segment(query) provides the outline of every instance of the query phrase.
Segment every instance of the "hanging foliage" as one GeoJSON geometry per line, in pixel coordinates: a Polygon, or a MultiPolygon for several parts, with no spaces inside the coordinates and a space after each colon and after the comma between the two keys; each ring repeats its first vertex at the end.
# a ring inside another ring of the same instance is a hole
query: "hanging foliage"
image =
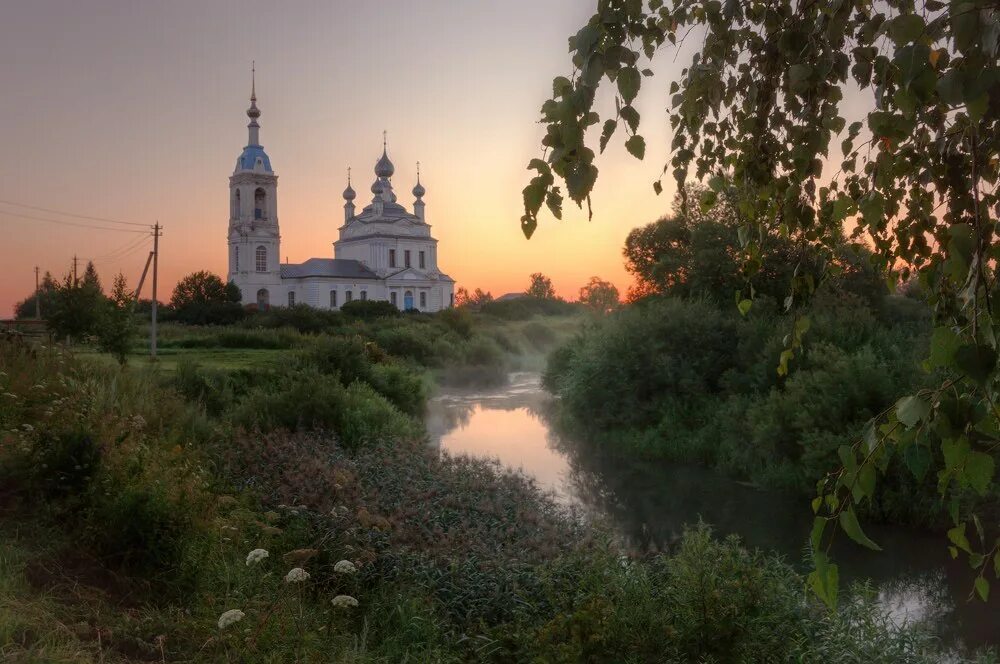
{"type": "MultiPolygon", "coordinates": [[[[587,207],[598,175],[593,140],[602,152],[617,132],[631,155],[643,160],[647,149],[635,103],[657,51],[692,40],[701,43],[679,79],[670,83],[671,156],[662,173],[674,177],[682,197],[691,178],[708,184],[697,201],[683,201],[709,210],[722,195],[737,211],[746,275],[761,264],[760,239],[778,232],[822,258],[822,279],[838,272],[835,248],[845,228],[873,249],[873,259],[889,276],[890,285],[918,278],[935,311],[935,328],[925,367],[943,376],[938,387],[906,396],[869,422],[854,444],[840,448],[841,467],[820,480],[814,508],[812,589],[830,605],[836,604],[838,572],[827,551],[838,528],[860,544],[877,550],[857,519],[855,506],[873,496],[892,455],[900,455],[916,477],[935,482],[954,522],[947,534],[952,555],[965,557],[975,571],[973,589],[984,601],[1000,572],[998,524],[983,523],[970,496],[985,496],[993,487],[1000,439],[996,262],[1000,252],[995,233],[1000,204],[997,187],[1000,146],[1000,16],[996,2],[984,0],[672,0],[598,0],[596,14],[569,41],[574,73],[554,79],[552,97],[541,106],[545,153],[527,166],[536,173],[524,191],[523,233],[530,239],[543,204],[560,219],[563,184],[570,200],[587,207]],[[609,86],[616,102],[614,117],[602,118],[593,108],[600,86],[609,86]]],[[[777,371],[785,373],[808,331],[807,301],[818,285],[812,271],[793,274],[784,306],[797,314],[777,371]]],[[[749,287],[735,294],[740,311],[749,312],[754,294],[749,287]]]]}

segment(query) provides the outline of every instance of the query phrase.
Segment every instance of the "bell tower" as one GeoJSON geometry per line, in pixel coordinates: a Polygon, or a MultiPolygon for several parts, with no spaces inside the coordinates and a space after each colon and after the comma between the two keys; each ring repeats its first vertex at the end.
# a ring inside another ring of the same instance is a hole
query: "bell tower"
{"type": "Polygon", "coordinates": [[[276,197],[277,177],[272,170],[269,158],[260,144],[258,119],[261,113],[256,104],[255,85],[255,68],[253,68],[250,106],[246,113],[250,120],[248,127],[248,143],[238,158],[230,182],[230,204],[228,278],[241,289],[243,304],[255,304],[265,309],[272,303],[279,303],[278,297],[281,283],[280,274],[280,239],[276,197]]]}

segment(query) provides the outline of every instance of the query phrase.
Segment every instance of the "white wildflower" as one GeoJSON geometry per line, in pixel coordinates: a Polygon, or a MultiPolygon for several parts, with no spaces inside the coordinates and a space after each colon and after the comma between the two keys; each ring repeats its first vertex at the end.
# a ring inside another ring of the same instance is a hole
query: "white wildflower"
{"type": "Polygon", "coordinates": [[[23,429],[28,432],[34,431],[34,427],[31,425],[26,423],[23,425],[23,429]]]}
{"type": "Polygon", "coordinates": [[[285,579],[286,583],[292,583],[303,582],[310,578],[310,574],[303,569],[297,567],[292,569],[286,574],[285,579]]]}
{"type": "Polygon", "coordinates": [[[269,557],[269,553],[266,549],[257,548],[248,553],[246,560],[246,565],[249,566],[259,563],[265,558],[269,557]]]}
{"type": "Polygon", "coordinates": [[[226,611],[219,617],[218,626],[221,629],[225,629],[243,619],[245,616],[244,612],[238,609],[232,609],[226,611]]]}
{"type": "Polygon", "coordinates": [[[354,574],[357,570],[355,566],[351,561],[345,560],[341,560],[335,564],[334,569],[335,572],[343,574],[354,574]]]}
{"type": "Polygon", "coordinates": [[[330,602],[336,607],[343,607],[347,608],[352,607],[356,607],[360,604],[357,599],[348,595],[338,595],[330,602]]]}

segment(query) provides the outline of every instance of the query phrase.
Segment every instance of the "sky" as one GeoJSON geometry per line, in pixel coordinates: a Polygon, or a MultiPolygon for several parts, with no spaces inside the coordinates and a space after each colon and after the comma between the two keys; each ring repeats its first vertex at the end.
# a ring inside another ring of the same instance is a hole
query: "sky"
{"type": "Polygon", "coordinates": [[[14,303],[33,292],[35,265],[58,276],[68,272],[73,257],[93,260],[106,285],[119,270],[135,285],[153,240],[144,235],[43,222],[51,217],[95,226],[102,224],[11,205],[17,203],[87,216],[163,226],[158,299],[167,300],[178,278],[202,268],[225,275],[229,201],[228,178],[247,139],[250,64],[255,60],[261,141],[277,174],[282,257],[294,262],[331,255],[342,217],[347,166],[364,203],[385,129],[400,202],[410,208],[417,161],[421,163],[427,218],[439,243],[439,266],[462,286],[499,294],[524,290],[533,271],[548,274],[560,296],[573,299],[591,275],[610,280],[624,293],[631,282],[620,253],[627,233],[667,212],[675,190],[670,182],[658,198],[651,187],[668,156],[667,90],[685,60],[663,55],[637,104],[648,146],[644,162],[631,158],[617,139],[598,162],[600,177],[593,196],[594,219],[572,206],[559,222],[546,213],[530,242],[519,229],[527,161],[540,155],[540,105],[551,93],[551,78],[571,71],[567,40],[592,14],[595,0],[405,0],[239,1],[36,0],[6,4],[0,24],[0,202],[3,278],[0,282],[0,316],[10,316],[14,303]]]}

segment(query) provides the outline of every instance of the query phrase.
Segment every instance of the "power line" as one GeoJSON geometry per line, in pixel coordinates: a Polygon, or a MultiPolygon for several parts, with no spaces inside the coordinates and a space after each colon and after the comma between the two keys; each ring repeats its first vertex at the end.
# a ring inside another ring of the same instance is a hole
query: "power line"
{"type": "Polygon", "coordinates": [[[0,203],[23,208],[50,213],[62,216],[67,216],[81,219],[136,226],[147,228],[151,225],[145,224],[135,222],[121,221],[108,218],[88,216],[72,213],[36,206],[29,205],[0,199],[0,203]]]}
{"type": "Polygon", "coordinates": [[[149,239],[145,236],[139,236],[139,237],[131,239],[122,245],[103,254],[92,257],[89,260],[96,262],[101,262],[113,259],[119,259],[130,253],[135,249],[139,247],[149,239]]]}
{"type": "Polygon", "coordinates": [[[61,220],[35,216],[16,213],[0,210],[0,215],[22,218],[59,224],[96,230],[104,230],[131,233],[140,233],[145,234],[149,231],[141,230],[134,230],[110,227],[98,226],[61,220]]]}

